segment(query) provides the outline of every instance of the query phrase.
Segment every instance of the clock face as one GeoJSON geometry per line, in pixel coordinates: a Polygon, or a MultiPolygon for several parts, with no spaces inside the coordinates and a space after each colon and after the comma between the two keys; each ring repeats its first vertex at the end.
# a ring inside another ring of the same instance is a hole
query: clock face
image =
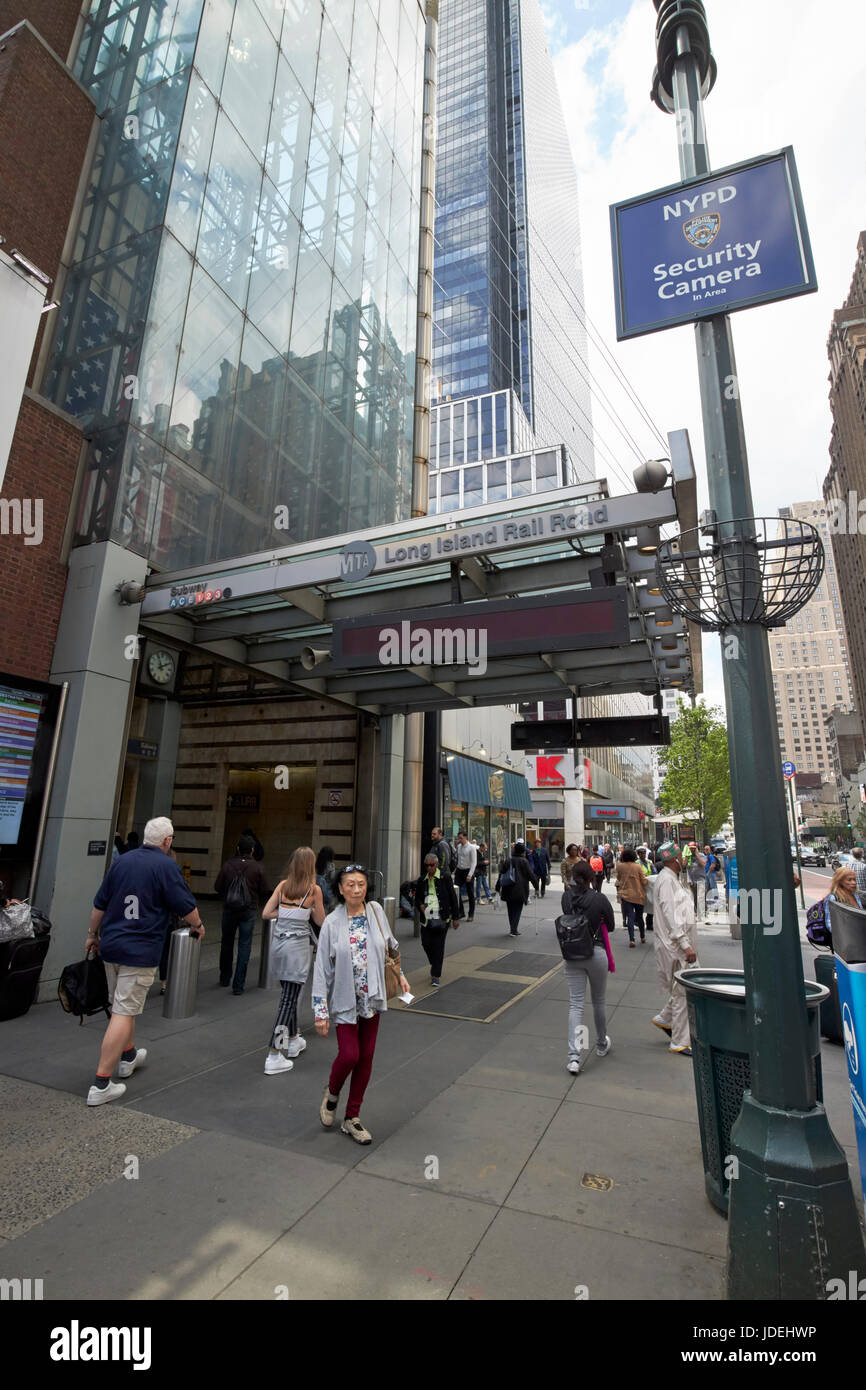
{"type": "Polygon", "coordinates": [[[172,653],[164,650],[157,650],[150,654],[147,661],[147,669],[150,677],[156,684],[167,685],[172,681],[175,671],[175,659],[172,653]]]}

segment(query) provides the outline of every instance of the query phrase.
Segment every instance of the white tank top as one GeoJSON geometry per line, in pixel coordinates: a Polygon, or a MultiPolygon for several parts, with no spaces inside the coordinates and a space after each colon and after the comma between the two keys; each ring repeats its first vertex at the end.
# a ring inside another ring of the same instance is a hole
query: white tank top
{"type": "Polygon", "coordinates": [[[281,898],[278,910],[278,926],[284,930],[308,928],[311,910],[311,906],[304,906],[312,890],[310,887],[299,906],[288,906],[283,903],[281,898]]]}

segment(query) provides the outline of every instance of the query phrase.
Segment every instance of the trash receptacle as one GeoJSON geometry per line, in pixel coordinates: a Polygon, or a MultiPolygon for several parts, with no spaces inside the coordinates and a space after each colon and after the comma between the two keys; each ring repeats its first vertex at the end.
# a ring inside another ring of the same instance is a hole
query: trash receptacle
{"type": "Polygon", "coordinates": [[[166,1019],[184,1019],[194,1016],[197,1011],[196,997],[201,948],[198,936],[193,936],[187,927],[172,932],[163,1013],[166,1019]]]}
{"type": "Polygon", "coordinates": [[[276,986],[279,982],[271,968],[271,942],[274,923],[277,919],[263,919],[261,935],[261,951],[259,967],[259,977],[258,984],[260,988],[267,989],[276,986]]]}
{"type": "MultiPolygon", "coordinates": [[[[676,978],[683,984],[687,996],[695,1088],[704,1164],[706,1193],[713,1205],[727,1216],[729,1196],[728,1160],[731,1156],[730,1132],[739,1115],[745,1091],[750,1087],[751,1075],[745,1002],[745,978],[742,970],[692,966],[677,972],[676,978]]],[[[808,980],[805,984],[809,1029],[809,1052],[814,1065],[815,1093],[819,1102],[823,1096],[820,1051],[819,1009],[830,993],[826,987],[808,980]]]]}

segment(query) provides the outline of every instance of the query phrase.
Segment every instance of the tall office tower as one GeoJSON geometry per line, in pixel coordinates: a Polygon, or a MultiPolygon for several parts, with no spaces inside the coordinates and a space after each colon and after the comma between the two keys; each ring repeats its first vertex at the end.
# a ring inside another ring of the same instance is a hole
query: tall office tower
{"type": "Polygon", "coordinates": [[[84,198],[45,389],[58,405],[82,419],[92,446],[74,529],[76,545],[112,540],[159,569],[177,569],[409,516],[411,480],[425,12],[419,0],[90,0],[73,69],[102,116],[92,173],[84,198]]]}
{"type": "Polygon", "coordinates": [[[836,515],[831,533],[833,553],[838,574],[841,602],[851,646],[851,668],[856,706],[862,725],[866,728],[866,549],[866,348],[866,232],[861,232],[858,240],[856,265],[850,291],[843,307],[834,313],[828,344],[830,363],[830,401],[833,423],[830,446],[831,464],[824,483],[824,497],[836,515]]]}
{"type": "Polygon", "coordinates": [[[442,471],[475,465],[476,472],[432,481],[433,504],[443,510],[532,491],[594,477],[590,399],[581,359],[587,360],[586,335],[578,308],[582,293],[577,183],[538,0],[443,0],[440,8],[434,322],[432,467],[442,471]],[[540,463],[524,458],[515,478],[511,464],[495,470],[476,466],[530,451],[534,445],[546,449],[540,463]],[[487,496],[488,475],[496,491],[487,496]]]}
{"type": "Polygon", "coordinates": [[[834,780],[833,732],[824,722],[831,709],[850,712],[854,702],[849,671],[848,650],[832,553],[828,544],[828,508],[821,500],[793,504],[779,510],[779,517],[805,521],[819,529],[826,550],[826,571],[818,588],[807,604],[783,626],[770,632],[770,650],[777,719],[782,757],[795,763],[799,773],[819,773],[823,782],[834,780]]]}

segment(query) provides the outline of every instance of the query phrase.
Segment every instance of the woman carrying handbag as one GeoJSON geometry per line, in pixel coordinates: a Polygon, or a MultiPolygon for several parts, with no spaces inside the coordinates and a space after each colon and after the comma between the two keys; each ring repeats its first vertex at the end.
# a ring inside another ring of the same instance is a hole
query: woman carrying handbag
{"type": "Polygon", "coordinates": [[[383,909],[375,902],[366,903],[369,887],[367,873],[362,865],[352,864],[340,870],[334,883],[339,905],[326,918],[319,937],[312,988],[316,1032],[326,1038],[332,1018],[337,1030],[338,1051],[320,1109],[321,1124],[327,1129],[332,1129],[340,1092],[348,1077],[352,1077],[341,1131],[363,1146],[372,1143],[372,1136],[360,1122],[360,1111],[372,1069],[380,1016],[387,1010],[387,999],[401,992],[408,993],[409,987],[400,967],[399,944],[392,933],[383,909]]]}

